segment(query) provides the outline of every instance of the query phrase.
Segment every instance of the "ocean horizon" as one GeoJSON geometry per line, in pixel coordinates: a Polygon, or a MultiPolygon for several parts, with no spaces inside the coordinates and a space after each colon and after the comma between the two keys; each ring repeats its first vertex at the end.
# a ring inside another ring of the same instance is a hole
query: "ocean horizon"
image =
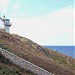
{"type": "Polygon", "coordinates": [[[44,47],[49,48],[51,48],[49,49],[55,50],[59,52],[68,56],[70,56],[74,58],[75,58],[75,50],[74,52],[75,46],[48,46],[50,45],[44,47]]]}

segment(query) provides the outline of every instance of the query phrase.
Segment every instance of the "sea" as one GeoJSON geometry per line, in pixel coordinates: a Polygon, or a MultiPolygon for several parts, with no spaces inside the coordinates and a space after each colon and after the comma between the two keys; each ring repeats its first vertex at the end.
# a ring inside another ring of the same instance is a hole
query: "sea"
{"type": "Polygon", "coordinates": [[[44,46],[46,47],[57,51],[68,56],[70,56],[74,58],[75,58],[75,46],[44,46]]]}

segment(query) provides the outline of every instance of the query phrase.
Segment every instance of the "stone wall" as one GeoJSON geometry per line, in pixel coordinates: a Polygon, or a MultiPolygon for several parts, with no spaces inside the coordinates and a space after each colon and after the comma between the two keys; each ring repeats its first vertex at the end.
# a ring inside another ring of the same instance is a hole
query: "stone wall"
{"type": "Polygon", "coordinates": [[[0,51],[3,56],[11,61],[15,64],[19,66],[24,69],[28,70],[34,73],[34,74],[41,75],[55,75],[51,73],[33,64],[23,59],[12,53],[8,51],[1,48],[0,47],[0,51]]]}

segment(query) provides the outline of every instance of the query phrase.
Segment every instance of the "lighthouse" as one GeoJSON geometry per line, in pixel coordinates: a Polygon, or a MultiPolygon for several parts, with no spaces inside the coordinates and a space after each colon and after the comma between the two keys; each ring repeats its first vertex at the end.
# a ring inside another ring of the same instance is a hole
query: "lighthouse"
{"type": "Polygon", "coordinates": [[[4,25],[5,32],[9,33],[10,32],[11,22],[10,24],[10,19],[7,19],[4,15],[2,19],[0,16],[1,21],[5,24],[4,25]]]}

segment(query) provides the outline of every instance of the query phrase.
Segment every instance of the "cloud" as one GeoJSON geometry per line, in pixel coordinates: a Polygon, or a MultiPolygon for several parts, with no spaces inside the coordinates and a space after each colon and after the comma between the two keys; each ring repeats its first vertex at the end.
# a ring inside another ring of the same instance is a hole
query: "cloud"
{"type": "Polygon", "coordinates": [[[51,13],[49,13],[43,16],[43,17],[27,18],[18,18],[12,19],[13,24],[11,28],[11,33],[16,33],[20,35],[24,36],[31,39],[36,42],[42,45],[73,45],[74,43],[74,16],[73,18],[74,14],[74,8],[71,6],[69,6],[51,13]]]}
{"type": "Polygon", "coordinates": [[[19,10],[20,6],[18,3],[16,3],[13,5],[13,9],[16,11],[19,10]]]}
{"type": "Polygon", "coordinates": [[[0,10],[1,14],[6,13],[7,12],[7,8],[9,3],[9,0],[0,0],[0,10]]]}
{"type": "Polygon", "coordinates": [[[13,13],[12,12],[11,17],[16,17],[14,18],[18,17],[19,17],[19,18],[24,16],[25,14],[26,13],[22,13],[20,8],[20,4],[15,2],[14,5],[13,3],[11,8],[13,13]]]}

